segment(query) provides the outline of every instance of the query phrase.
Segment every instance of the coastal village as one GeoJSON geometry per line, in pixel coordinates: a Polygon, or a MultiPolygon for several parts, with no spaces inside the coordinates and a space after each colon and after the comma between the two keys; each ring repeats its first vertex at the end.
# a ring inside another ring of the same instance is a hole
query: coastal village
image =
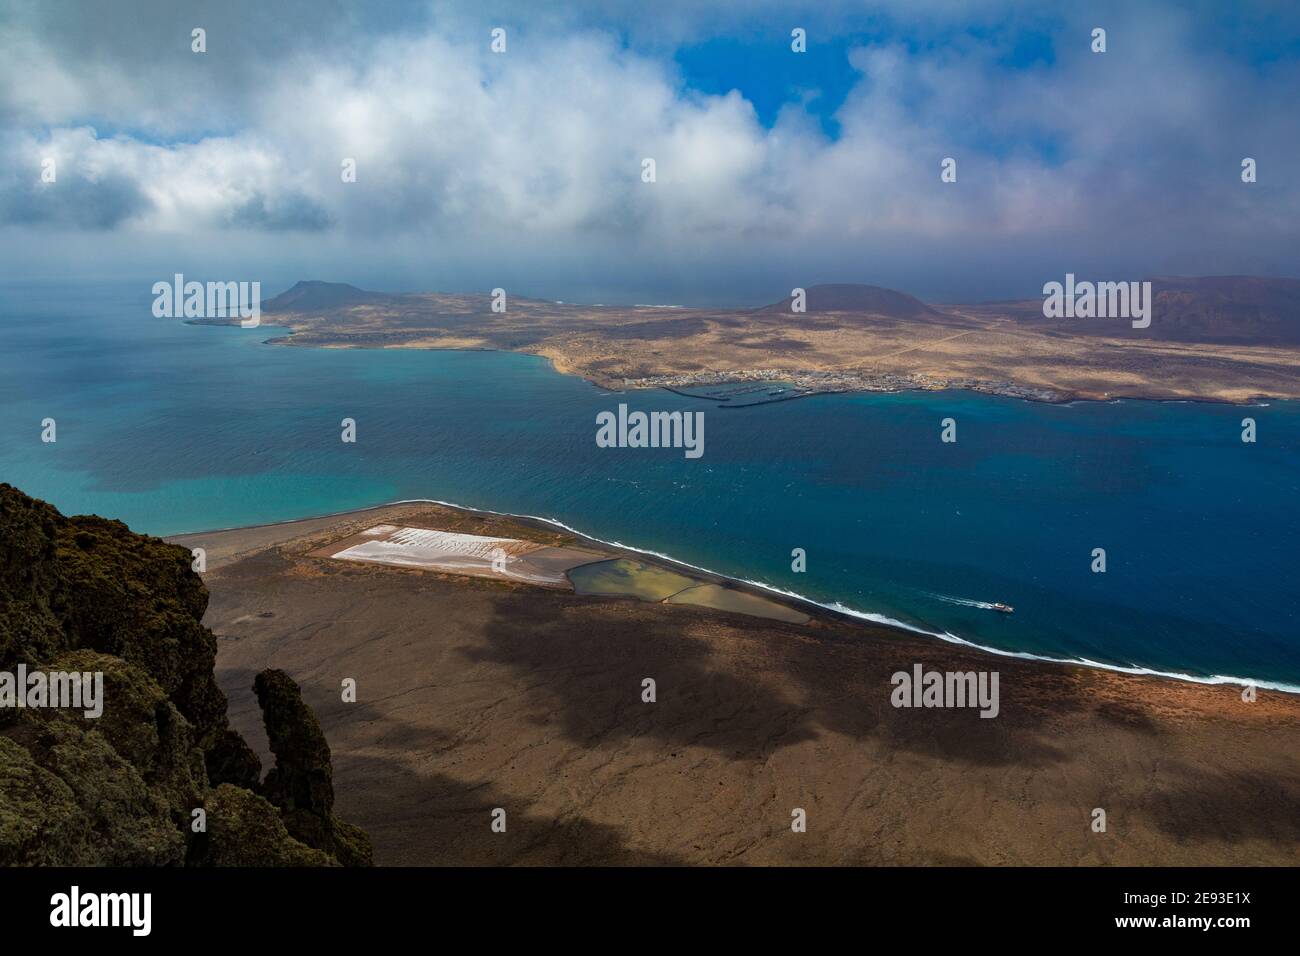
{"type": "Polygon", "coordinates": [[[969,378],[946,379],[922,374],[875,373],[857,370],[800,370],[769,368],[756,368],[723,372],[706,371],[623,379],[623,384],[628,389],[664,388],[691,397],[701,397],[724,402],[723,407],[746,407],[813,395],[846,392],[898,392],[912,390],[966,389],[991,394],[1045,402],[1065,401],[1067,397],[1051,389],[1017,384],[1007,381],[992,382],[969,378]],[[682,389],[751,384],[761,387],[719,391],[706,395],[691,395],[682,389]]]}

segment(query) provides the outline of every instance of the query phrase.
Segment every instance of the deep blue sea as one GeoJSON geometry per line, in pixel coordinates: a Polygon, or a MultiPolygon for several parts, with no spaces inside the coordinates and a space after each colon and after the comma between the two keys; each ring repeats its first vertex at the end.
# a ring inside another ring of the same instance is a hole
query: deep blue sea
{"type": "Polygon", "coordinates": [[[489,510],[551,518],[579,531],[858,612],[1005,651],[1207,677],[1230,676],[1300,689],[1300,402],[1274,402],[1255,407],[1130,401],[1052,406],[961,392],[821,396],[734,411],[662,391],[611,394],[553,371],[543,359],[510,353],[307,349],[264,345],[279,330],[196,327],[151,315],[150,279],[130,284],[0,284],[0,478],[71,513],[99,513],[157,535],[287,520],[410,498],[436,499],[489,510]],[[595,416],[622,401],[639,410],[705,410],[705,454],[691,461],[676,449],[598,449],[595,416]],[[1258,422],[1258,442],[1241,442],[1241,419],[1249,414],[1258,422]],[[940,442],[940,421],[956,419],[958,442],[940,442]],[[357,443],[339,440],[343,417],[357,420],[357,443]],[[1091,572],[1092,550],[1106,549],[1107,573],[1091,572]],[[44,418],[56,419],[57,442],[40,441],[44,418]],[[790,569],[794,548],[807,551],[807,572],[790,569]],[[980,606],[996,600],[1016,606],[1009,617],[980,606]]]}

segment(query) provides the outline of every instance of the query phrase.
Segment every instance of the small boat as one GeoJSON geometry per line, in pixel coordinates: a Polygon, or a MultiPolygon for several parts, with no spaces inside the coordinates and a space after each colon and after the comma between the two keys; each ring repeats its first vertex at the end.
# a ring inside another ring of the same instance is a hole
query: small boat
{"type": "Polygon", "coordinates": [[[1009,614],[1014,612],[1014,608],[1012,606],[1002,603],[996,603],[992,604],[992,609],[993,609],[1001,613],[1009,614]]]}

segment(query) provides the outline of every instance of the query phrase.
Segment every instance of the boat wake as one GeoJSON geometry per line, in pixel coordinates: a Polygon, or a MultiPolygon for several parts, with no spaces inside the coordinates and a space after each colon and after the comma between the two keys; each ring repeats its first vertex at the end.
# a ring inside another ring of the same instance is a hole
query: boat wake
{"type": "Polygon", "coordinates": [[[963,598],[934,592],[922,591],[922,593],[930,597],[950,604],[975,608],[989,610],[994,610],[996,607],[995,603],[963,598]]]}

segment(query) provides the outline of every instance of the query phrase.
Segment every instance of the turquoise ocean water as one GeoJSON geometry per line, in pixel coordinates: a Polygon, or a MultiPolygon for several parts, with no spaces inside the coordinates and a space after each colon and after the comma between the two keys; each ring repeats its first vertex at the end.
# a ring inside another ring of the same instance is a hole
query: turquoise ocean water
{"type": "Polygon", "coordinates": [[[4,284],[0,288],[0,478],[71,513],[100,513],[157,535],[293,519],[410,498],[430,498],[496,511],[550,518],[585,533],[850,610],[999,650],[1210,678],[1229,675],[1300,690],[1300,402],[1273,402],[1257,407],[1127,401],[1051,406],[961,392],[822,396],[735,411],[665,392],[606,393],[579,379],[556,374],[543,359],[506,353],[305,349],[263,345],[276,329],[199,328],[151,316],[149,281],[95,285],[4,284]],[[636,410],[705,410],[705,455],[690,461],[678,450],[597,448],[595,415],[624,401],[636,410]],[[957,419],[958,443],[939,442],[940,420],[957,419]],[[1258,420],[1258,443],[1240,441],[1242,417],[1258,420]],[[357,444],[339,441],[344,416],[357,420],[357,444]],[[1106,548],[1108,573],[1091,573],[1091,551],[1106,548]],[[41,443],[41,420],[57,420],[57,443],[41,443]],[[791,571],[793,548],[807,551],[807,572],[791,571]],[[981,607],[996,600],[1016,606],[1010,617],[981,607]]]}

